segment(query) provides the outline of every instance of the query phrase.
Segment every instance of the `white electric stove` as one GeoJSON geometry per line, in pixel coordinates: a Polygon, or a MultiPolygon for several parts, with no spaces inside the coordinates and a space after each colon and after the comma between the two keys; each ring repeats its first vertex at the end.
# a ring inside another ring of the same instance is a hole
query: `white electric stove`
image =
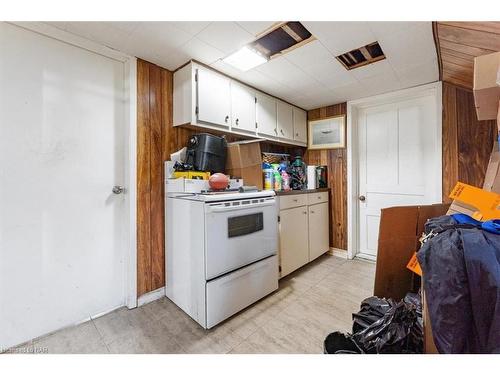
{"type": "Polygon", "coordinates": [[[278,228],[275,195],[273,191],[234,192],[195,194],[179,193],[166,194],[166,295],[204,328],[210,328],[270,293],[278,288],[278,228]]]}

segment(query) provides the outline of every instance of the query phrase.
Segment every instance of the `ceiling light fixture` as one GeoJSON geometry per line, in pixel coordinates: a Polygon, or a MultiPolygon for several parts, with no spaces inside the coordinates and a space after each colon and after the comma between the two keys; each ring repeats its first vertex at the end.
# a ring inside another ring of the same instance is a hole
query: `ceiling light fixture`
{"type": "Polygon", "coordinates": [[[268,58],[257,52],[258,51],[253,50],[247,46],[244,46],[236,52],[223,59],[224,62],[242,71],[246,71],[251,69],[268,61],[268,58]]]}

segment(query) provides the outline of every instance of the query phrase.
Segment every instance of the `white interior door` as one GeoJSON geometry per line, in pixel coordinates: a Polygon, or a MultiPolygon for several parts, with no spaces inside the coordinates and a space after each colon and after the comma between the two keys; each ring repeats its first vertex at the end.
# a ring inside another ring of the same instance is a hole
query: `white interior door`
{"type": "Polygon", "coordinates": [[[106,57],[6,23],[0,23],[0,184],[0,348],[7,348],[122,305],[125,301],[125,269],[124,229],[126,195],[112,194],[113,185],[125,185],[125,147],[124,64],[106,57]]]}
{"type": "Polygon", "coordinates": [[[440,175],[436,172],[440,165],[441,157],[438,137],[435,99],[432,95],[419,98],[360,110],[358,114],[359,156],[359,228],[358,233],[359,255],[374,259],[377,253],[380,214],[380,210],[385,207],[437,203],[441,202],[440,175]]]}

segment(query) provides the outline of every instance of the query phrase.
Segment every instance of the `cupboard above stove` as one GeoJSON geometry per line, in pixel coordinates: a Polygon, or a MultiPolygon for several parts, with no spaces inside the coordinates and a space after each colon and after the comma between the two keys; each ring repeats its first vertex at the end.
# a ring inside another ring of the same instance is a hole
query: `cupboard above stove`
{"type": "Polygon", "coordinates": [[[173,120],[174,126],[193,126],[246,137],[263,138],[275,142],[307,147],[307,115],[306,111],[228,77],[212,69],[195,62],[191,62],[174,73],[173,84],[173,120]]]}

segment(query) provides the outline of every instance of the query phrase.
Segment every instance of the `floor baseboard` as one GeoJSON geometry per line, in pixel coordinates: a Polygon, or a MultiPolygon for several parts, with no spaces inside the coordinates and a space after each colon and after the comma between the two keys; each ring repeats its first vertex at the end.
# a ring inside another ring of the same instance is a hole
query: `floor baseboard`
{"type": "Polygon", "coordinates": [[[149,303],[161,298],[166,295],[165,294],[165,287],[162,287],[157,289],[140,296],[137,301],[137,305],[138,307],[149,303]]]}
{"type": "Polygon", "coordinates": [[[335,256],[343,259],[347,259],[347,251],[342,249],[332,247],[328,252],[329,255],[335,256]]]}

